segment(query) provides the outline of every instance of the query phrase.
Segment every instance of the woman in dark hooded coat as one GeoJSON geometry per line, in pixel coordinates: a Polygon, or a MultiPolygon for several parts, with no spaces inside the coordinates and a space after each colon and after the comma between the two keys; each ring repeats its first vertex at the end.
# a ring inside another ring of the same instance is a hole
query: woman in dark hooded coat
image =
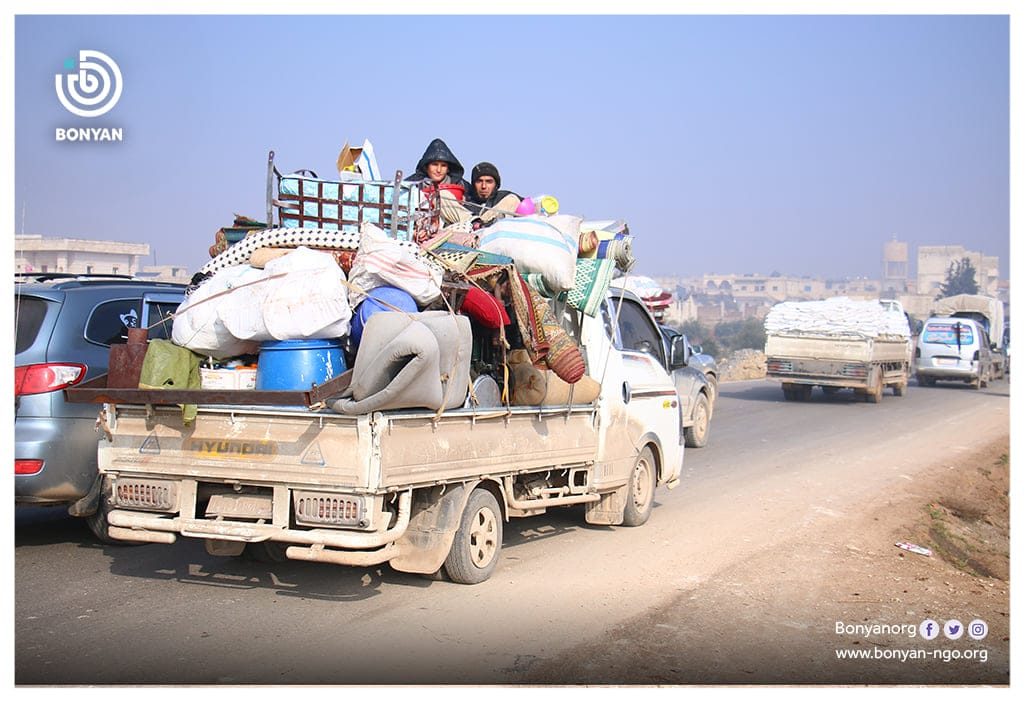
{"type": "Polygon", "coordinates": [[[470,188],[470,184],[464,178],[464,168],[447,144],[438,137],[431,141],[418,162],[414,173],[406,179],[410,181],[425,181],[422,191],[429,196],[436,187],[440,190],[440,207],[442,219],[448,224],[470,220],[471,213],[461,204],[470,188]]]}

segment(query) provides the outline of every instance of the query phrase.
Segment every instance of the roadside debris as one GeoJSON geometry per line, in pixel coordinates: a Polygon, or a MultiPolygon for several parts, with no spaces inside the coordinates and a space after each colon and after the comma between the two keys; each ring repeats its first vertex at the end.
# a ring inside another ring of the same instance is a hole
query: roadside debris
{"type": "Polygon", "coordinates": [[[902,541],[895,544],[898,547],[907,551],[925,556],[932,556],[932,552],[930,549],[922,547],[912,543],[902,541]]]}

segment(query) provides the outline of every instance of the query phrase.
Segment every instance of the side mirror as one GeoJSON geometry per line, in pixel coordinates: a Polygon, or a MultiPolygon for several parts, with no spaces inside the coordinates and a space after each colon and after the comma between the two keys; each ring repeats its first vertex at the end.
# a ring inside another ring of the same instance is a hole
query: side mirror
{"type": "Polygon", "coordinates": [[[686,339],[684,335],[673,335],[670,340],[669,368],[673,370],[688,365],[690,355],[686,339]]]}
{"type": "Polygon", "coordinates": [[[690,346],[691,350],[691,354],[701,354],[702,352],[702,346],[700,345],[692,345],[690,346]]]}

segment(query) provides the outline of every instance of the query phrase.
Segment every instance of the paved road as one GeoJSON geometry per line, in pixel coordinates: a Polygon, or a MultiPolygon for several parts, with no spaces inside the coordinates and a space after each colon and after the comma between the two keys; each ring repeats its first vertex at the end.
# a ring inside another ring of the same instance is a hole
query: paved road
{"type": "Polygon", "coordinates": [[[635,618],[757,548],[752,541],[781,540],[792,521],[812,522],[817,510],[790,500],[786,490],[794,482],[820,484],[833,502],[899,479],[916,459],[901,456],[900,446],[927,433],[937,443],[958,447],[1008,431],[1009,384],[1003,380],[980,392],[957,385],[909,389],[906,398],[887,396],[877,405],[854,402],[851,394],[817,395],[808,403],[784,402],[777,384],[755,381],[722,384],[707,448],[687,451],[681,488],[661,492],[649,524],[635,529],[586,526],[579,508],[513,522],[507,529],[502,561],[492,579],[478,586],[462,586],[380,568],[370,569],[299,563],[267,564],[207,556],[200,541],[182,540],[173,545],[105,546],[96,542],[83,524],[58,510],[18,509],[15,524],[15,683],[22,684],[495,684],[519,682],[533,665],[602,634],[613,625],[635,618]],[[746,518],[733,524],[708,525],[709,518],[731,515],[746,518]]]}

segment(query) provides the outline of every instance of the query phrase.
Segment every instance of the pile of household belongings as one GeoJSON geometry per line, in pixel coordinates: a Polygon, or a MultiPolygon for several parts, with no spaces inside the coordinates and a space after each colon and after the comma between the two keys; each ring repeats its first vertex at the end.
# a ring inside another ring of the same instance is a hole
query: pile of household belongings
{"type": "Polygon", "coordinates": [[[352,180],[350,173],[336,183],[293,174],[281,179],[277,204],[282,226],[255,229],[211,259],[198,273],[174,316],[172,342],[204,359],[224,361],[258,355],[262,341],[339,339],[351,370],[351,383],[329,406],[338,413],[355,414],[395,408],[428,408],[438,412],[455,407],[589,403],[599,395],[600,383],[586,375],[586,365],[572,331],[574,315],[596,315],[615,273],[632,268],[631,239],[625,224],[613,221],[589,222],[571,215],[506,217],[478,231],[439,228],[437,204],[403,183],[396,197],[394,181],[352,180]],[[317,193],[315,209],[294,199],[295,194],[317,193]],[[343,222],[353,185],[352,203],[359,211],[350,222],[343,222]],[[407,207],[392,222],[391,201],[407,207]],[[331,212],[312,223],[309,212],[323,213],[331,212]]]}

